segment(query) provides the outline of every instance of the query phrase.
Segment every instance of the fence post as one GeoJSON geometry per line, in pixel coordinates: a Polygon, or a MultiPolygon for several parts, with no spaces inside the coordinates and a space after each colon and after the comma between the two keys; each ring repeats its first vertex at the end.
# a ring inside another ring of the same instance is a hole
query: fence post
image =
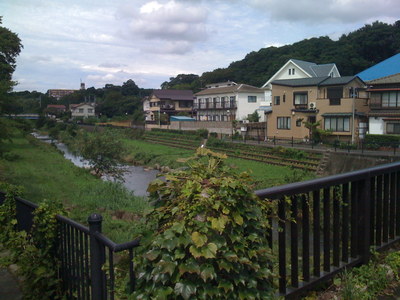
{"type": "Polygon", "coordinates": [[[294,137],[292,135],[291,141],[291,145],[293,148],[294,144],[294,137]]]}
{"type": "Polygon", "coordinates": [[[359,209],[358,220],[357,232],[358,238],[358,252],[362,259],[363,263],[367,263],[370,257],[370,245],[371,239],[370,234],[370,230],[368,230],[370,227],[371,219],[370,221],[371,215],[370,211],[371,209],[371,176],[367,175],[357,183],[357,199],[357,208],[359,209]]]}
{"type": "Polygon", "coordinates": [[[273,144],[276,145],[276,137],[274,136],[273,140],[273,144]]]}
{"type": "Polygon", "coordinates": [[[99,243],[94,235],[97,232],[101,233],[102,229],[102,217],[100,214],[92,213],[88,218],[90,237],[90,258],[91,280],[91,294],[93,300],[99,300],[104,299],[104,283],[105,285],[104,276],[104,272],[102,271],[102,267],[105,262],[105,252],[104,247],[99,243]]]}

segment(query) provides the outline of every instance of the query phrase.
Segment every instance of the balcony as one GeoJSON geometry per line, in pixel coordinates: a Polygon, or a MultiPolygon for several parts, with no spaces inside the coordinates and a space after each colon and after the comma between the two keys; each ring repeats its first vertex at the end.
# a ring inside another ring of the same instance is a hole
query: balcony
{"type": "Polygon", "coordinates": [[[171,104],[161,104],[160,108],[162,109],[160,110],[175,110],[175,105],[171,104]]]}
{"type": "Polygon", "coordinates": [[[236,101],[222,101],[224,102],[219,102],[201,103],[194,103],[194,109],[197,110],[216,109],[214,110],[223,109],[235,109],[237,108],[237,104],[236,101]]]}

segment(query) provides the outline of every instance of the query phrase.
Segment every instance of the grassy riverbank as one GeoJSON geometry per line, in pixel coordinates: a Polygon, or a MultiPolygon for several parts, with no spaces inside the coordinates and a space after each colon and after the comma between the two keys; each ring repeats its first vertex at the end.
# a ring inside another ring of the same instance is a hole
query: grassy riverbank
{"type": "MultiPolygon", "coordinates": [[[[180,149],[157,144],[154,144],[141,140],[124,139],[124,141],[129,150],[129,154],[126,158],[128,162],[134,162],[141,165],[153,166],[155,165],[168,166],[172,168],[176,168],[185,166],[184,159],[192,156],[194,151],[190,150],[180,149]]],[[[261,163],[253,161],[228,157],[226,163],[242,172],[249,172],[256,182],[256,189],[260,189],[282,184],[294,178],[294,173],[298,174],[299,171],[295,172],[292,168],[261,163]]],[[[306,174],[298,180],[305,180],[311,178],[313,174],[306,174]]]]}
{"type": "Polygon", "coordinates": [[[144,197],[135,197],[121,185],[102,181],[90,174],[88,170],[82,169],[75,166],[70,162],[64,159],[63,155],[53,146],[37,140],[31,136],[25,137],[14,137],[11,143],[6,143],[6,149],[16,158],[12,160],[0,160],[0,180],[22,186],[24,190],[23,198],[37,203],[44,199],[49,199],[63,203],[70,217],[85,224],[88,215],[94,212],[102,213],[104,220],[104,232],[117,242],[124,242],[132,239],[145,230],[144,223],[144,215],[151,208],[144,197]],[[136,221],[133,226],[131,221],[136,221]]]}

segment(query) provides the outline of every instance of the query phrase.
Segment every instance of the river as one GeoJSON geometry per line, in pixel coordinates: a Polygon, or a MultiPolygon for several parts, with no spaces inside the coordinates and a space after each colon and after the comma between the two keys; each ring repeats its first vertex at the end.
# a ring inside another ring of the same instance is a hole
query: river
{"type": "MultiPolygon", "coordinates": [[[[147,189],[150,182],[157,178],[157,174],[160,172],[156,170],[147,170],[140,166],[125,165],[123,167],[126,171],[123,176],[124,181],[124,185],[128,190],[133,191],[136,196],[148,196],[147,189]]],[[[43,136],[36,133],[32,134],[37,138],[46,142],[54,143],[57,148],[64,153],[64,157],[69,160],[75,165],[82,168],[89,168],[90,166],[89,162],[85,160],[81,157],[77,156],[70,152],[65,144],[52,140],[47,136],[43,136]]],[[[104,176],[103,180],[112,180],[105,177],[104,176]]]]}

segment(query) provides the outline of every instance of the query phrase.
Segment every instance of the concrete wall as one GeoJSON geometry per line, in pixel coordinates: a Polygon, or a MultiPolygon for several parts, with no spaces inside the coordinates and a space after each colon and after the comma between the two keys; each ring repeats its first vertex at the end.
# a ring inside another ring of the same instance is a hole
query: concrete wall
{"type": "Polygon", "coordinates": [[[191,130],[206,129],[210,132],[214,132],[220,134],[226,134],[231,135],[232,131],[232,123],[228,121],[229,122],[225,122],[203,121],[194,121],[196,122],[188,121],[174,121],[170,124],[168,129],[183,130],[191,130]]]}

